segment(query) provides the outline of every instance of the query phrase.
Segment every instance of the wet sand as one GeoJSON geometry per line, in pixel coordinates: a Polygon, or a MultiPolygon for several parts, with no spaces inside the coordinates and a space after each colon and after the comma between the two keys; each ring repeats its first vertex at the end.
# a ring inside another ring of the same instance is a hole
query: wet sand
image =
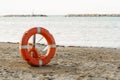
{"type": "Polygon", "coordinates": [[[48,65],[43,67],[32,67],[25,62],[22,58],[19,52],[19,44],[17,43],[8,43],[0,42],[0,80],[120,80],[120,51],[119,49],[111,48],[99,48],[93,47],[95,48],[89,47],[76,47],[70,46],[72,47],[66,47],[62,46],[57,47],[56,55],[54,57],[48,65]]]}

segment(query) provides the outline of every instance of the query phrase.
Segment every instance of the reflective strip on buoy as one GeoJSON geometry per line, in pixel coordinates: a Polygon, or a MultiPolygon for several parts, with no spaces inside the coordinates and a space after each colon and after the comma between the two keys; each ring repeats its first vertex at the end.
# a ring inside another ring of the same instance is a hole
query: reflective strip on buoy
{"type": "Polygon", "coordinates": [[[26,45],[21,45],[20,48],[23,49],[28,49],[28,46],[26,45]]]}
{"type": "Polygon", "coordinates": [[[41,58],[39,61],[39,66],[43,66],[41,65],[43,64],[41,58]]]}
{"type": "Polygon", "coordinates": [[[40,34],[40,27],[37,27],[37,33],[40,34]]]}
{"type": "Polygon", "coordinates": [[[56,45],[54,44],[52,44],[47,46],[50,48],[56,48],[56,45]]]}

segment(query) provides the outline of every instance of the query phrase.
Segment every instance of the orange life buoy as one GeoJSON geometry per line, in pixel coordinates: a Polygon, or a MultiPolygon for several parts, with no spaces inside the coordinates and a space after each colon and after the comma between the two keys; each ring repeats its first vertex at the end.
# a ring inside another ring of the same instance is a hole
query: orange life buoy
{"type": "Polygon", "coordinates": [[[32,66],[42,66],[48,64],[55,54],[56,48],[56,46],[55,41],[53,37],[49,32],[49,31],[44,28],[40,27],[34,27],[25,32],[20,43],[20,51],[23,58],[23,59],[27,61],[29,65],[30,64],[32,66]],[[37,51],[35,47],[32,47],[29,51],[28,49],[28,45],[29,43],[28,42],[31,36],[35,35],[36,34],[41,34],[46,40],[48,45],[48,49],[46,54],[44,55],[40,55],[37,51]],[[31,52],[33,52],[34,56],[31,56],[31,52]]]}

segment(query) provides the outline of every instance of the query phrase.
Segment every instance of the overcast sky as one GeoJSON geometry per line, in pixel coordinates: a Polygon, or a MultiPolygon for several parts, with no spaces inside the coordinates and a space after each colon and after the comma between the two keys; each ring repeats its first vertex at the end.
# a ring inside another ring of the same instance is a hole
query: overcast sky
{"type": "Polygon", "coordinates": [[[9,14],[33,14],[31,13],[40,14],[52,15],[69,14],[76,14],[93,13],[103,13],[101,14],[110,13],[108,14],[116,13],[120,13],[120,0],[0,0],[0,15],[9,14]]]}

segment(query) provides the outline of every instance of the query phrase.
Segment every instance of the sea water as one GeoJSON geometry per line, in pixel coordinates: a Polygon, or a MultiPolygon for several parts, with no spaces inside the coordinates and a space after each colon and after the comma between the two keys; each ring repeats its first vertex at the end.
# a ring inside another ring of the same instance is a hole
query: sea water
{"type": "Polygon", "coordinates": [[[57,45],[72,46],[76,46],[101,47],[119,48],[120,48],[120,17],[66,17],[60,16],[58,17],[52,16],[48,17],[0,17],[0,42],[20,42],[20,41],[22,37],[24,32],[29,29],[33,27],[43,27],[49,30],[50,32],[54,37],[57,45]]]}

